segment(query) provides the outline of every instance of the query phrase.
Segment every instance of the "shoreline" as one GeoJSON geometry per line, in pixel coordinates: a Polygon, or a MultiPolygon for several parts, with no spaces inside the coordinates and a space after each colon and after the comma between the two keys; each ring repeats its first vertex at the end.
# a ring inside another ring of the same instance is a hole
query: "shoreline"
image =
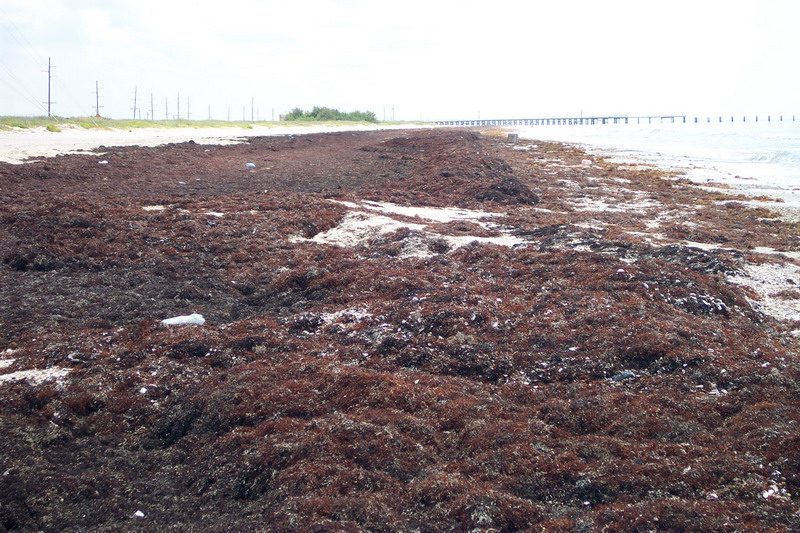
{"type": "Polygon", "coordinates": [[[542,139],[577,147],[589,154],[602,157],[610,163],[646,168],[654,168],[672,173],[707,191],[731,195],[749,196],[748,205],[767,208],[788,222],[800,222],[800,186],[794,186],[799,174],[798,166],[785,163],[775,165],[764,163],[764,159],[774,158],[797,157],[797,146],[788,142],[800,133],[791,121],[731,126],[727,124],[635,125],[627,126],[564,126],[557,130],[550,126],[544,127],[508,128],[507,131],[518,133],[520,137],[531,141],[542,139]]]}
{"type": "Polygon", "coordinates": [[[89,152],[100,147],[133,146],[153,147],[171,143],[193,141],[199,144],[212,144],[223,145],[240,143],[249,137],[291,135],[305,135],[309,134],[352,131],[365,131],[430,128],[435,126],[416,125],[412,126],[403,124],[399,125],[308,125],[267,127],[256,124],[249,128],[234,127],[226,128],[207,127],[189,128],[138,128],[126,130],[118,129],[88,129],[73,125],[60,125],[61,131],[55,132],[48,131],[45,127],[39,127],[14,131],[0,131],[0,162],[20,164],[41,158],[53,157],[65,154],[77,154],[89,152]]]}

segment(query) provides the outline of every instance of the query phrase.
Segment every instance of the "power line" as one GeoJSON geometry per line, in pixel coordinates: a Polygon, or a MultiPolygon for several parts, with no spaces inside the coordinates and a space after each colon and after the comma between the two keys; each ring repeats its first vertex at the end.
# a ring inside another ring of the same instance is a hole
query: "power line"
{"type": "Polygon", "coordinates": [[[87,111],[90,109],[85,106],[86,105],[81,103],[75,98],[67,87],[60,81],[59,77],[55,76],[55,82],[78,109],[84,114],[88,115],[87,111]]]}
{"type": "Polygon", "coordinates": [[[0,78],[0,82],[1,81],[12,90],[22,97],[27,100],[31,103],[36,106],[42,107],[43,112],[45,109],[41,104],[41,103],[33,99],[28,95],[25,94],[17,88],[12,85],[4,79],[0,78]]]}
{"type": "Polygon", "coordinates": [[[47,110],[38,99],[19,79],[7,65],[3,63],[2,59],[0,59],[0,67],[6,72],[7,76],[15,82],[19,88],[13,87],[5,78],[3,81],[16,92],[28,100],[28,102],[39,108],[43,111],[47,110]],[[24,91],[24,95],[22,91],[24,91]]]}
{"type": "MultiPolygon", "coordinates": [[[[34,64],[43,65],[45,61],[43,57],[38,53],[19,28],[13,21],[6,11],[0,8],[0,12],[4,13],[4,19],[8,22],[4,26],[9,34],[25,52],[34,64]]],[[[67,96],[78,109],[84,112],[88,109],[76,99],[70,91],[57,76],[52,76],[48,74],[48,91],[50,88],[51,77],[55,80],[56,85],[60,88],[63,94],[67,96]]],[[[48,96],[48,107],[52,104],[50,96],[48,96]]],[[[48,58],[48,71],[50,68],[50,58],[48,58]]],[[[18,82],[22,87],[22,82],[18,82]]]]}
{"type": "Polygon", "coordinates": [[[18,36],[8,29],[9,33],[20,46],[25,49],[28,54],[34,61],[34,63],[43,64],[45,59],[42,57],[25,37],[23,33],[19,29],[5,10],[0,6],[0,10],[5,15],[5,19],[17,33],[18,36]]]}

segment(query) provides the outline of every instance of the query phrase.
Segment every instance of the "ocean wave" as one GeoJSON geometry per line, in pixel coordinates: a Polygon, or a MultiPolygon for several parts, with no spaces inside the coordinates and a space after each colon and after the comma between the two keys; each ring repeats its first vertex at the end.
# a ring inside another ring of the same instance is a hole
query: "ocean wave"
{"type": "Polygon", "coordinates": [[[800,152],[796,151],[779,150],[775,151],[759,152],[750,154],[747,158],[747,160],[753,162],[774,164],[791,165],[800,165],[800,152]]]}

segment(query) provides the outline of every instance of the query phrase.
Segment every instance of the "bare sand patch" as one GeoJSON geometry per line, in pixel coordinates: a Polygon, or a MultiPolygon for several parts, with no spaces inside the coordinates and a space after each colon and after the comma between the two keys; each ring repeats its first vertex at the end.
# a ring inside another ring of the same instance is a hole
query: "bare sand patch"
{"type": "Polygon", "coordinates": [[[166,144],[193,141],[200,144],[234,144],[242,142],[249,137],[281,135],[295,135],[342,131],[370,131],[380,129],[402,129],[408,126],[393,125],[294,126],[267,127],[254,124],[251,128],[146,128],[126,130],[114,129],[87,129],[77,126],[59,126],[63,129],[58,132],[51,132],[42,127],[23,130],[7,131],[0,131],[0,161],[19,164],[30,158],[51,157],[61,154],[79,153],[103,146],[158,146],[166,144]]]}
{"type": "Polygon", "coordinates": [[[59,380],[67,375],[70,371],[67,369],[56,367],[38,370],[37,369],[29,370],[24,370],[0,375],[0,384],[18,381],[26,381],[33,385],[37,385],[47,381],[59,380]]]}
{"type": "Polygon", "coordinates": [[[484,219],[502,217],[503,213],[497,213],[457,208],[443,208],[424,206],[404,206],[387,202],[374,202],[366,201],[359,203],[331,200],[352,209],[338,226],[309,238],[293,237],[292,242],[312,242],[347,247],[353,247],[365,244],[375,237],[406,229],[417,233],[408,239],[401,257],[428,257],[436,254],[431,250],[431,243],[436,240],[444,241],[447,245],[444,249],[451,250],[473,243],[513,246],[527,242],[513,235],[509,231],[484,219]],[[431,223],[448,223],[457,221],[471,222],[483,228],[498,230],[500,235],[493,237],[473,235],[448,235],[437,232],[429,227],[431,223]],[[396,219],[392,215],[420,220],[418,222],[396,219]]]}

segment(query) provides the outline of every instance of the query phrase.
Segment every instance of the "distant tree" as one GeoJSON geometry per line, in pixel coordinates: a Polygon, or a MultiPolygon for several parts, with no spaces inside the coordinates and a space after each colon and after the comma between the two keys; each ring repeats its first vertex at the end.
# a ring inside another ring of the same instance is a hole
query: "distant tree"
{"type": "Polygon", "coordinates": [[[285,117],[285,120],[299,120],[303,118],[304,116],[304,111],[298,107],[296,107],[290,111],[285,117]]]}
{"type": "Polygon", "coordinates": [[[336,109],[326,107],[316,106],[311,111],[306,112],[301,109],[296,107],[285,116],[285,120],[327,121],[347,120],[352,121],[359,121],[378,122],[375,113],[371,111],[355,111],[344,113],[336,109]]]}

